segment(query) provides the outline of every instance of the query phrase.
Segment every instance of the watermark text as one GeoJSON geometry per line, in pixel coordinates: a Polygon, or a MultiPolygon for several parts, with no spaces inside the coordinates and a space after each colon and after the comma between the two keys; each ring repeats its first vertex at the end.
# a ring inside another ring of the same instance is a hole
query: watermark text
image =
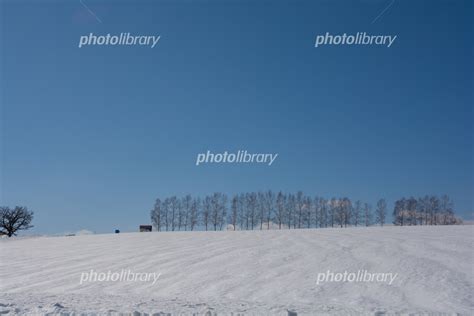
{"type": "Polygon", "coordinates": [[[362,283],[386,283],[392,285],[399,273],[383,273],[379,272],[371,273],[366,270],[359,270],[355,272],[348,272],[347,270],[343,272],[332,272],[329,270],[326,272],[318,273],[316,282],[318,286],[323,283],[334,282],[362,283]]]}
{"type": "Polygon", "coordinates": [[[161,273],[157,273],[153,272],[151,273],[139,272],[135,272],[128,270],[123,269],[119,271],[111,271],[101,272],[95,271],[92,269],[89,271],[81,273],[79,284],[83,285],[81,284],[88,282],[90,283],[95,282],[152,282],[153,286],[155,284],[161,275],[161,273]]]}

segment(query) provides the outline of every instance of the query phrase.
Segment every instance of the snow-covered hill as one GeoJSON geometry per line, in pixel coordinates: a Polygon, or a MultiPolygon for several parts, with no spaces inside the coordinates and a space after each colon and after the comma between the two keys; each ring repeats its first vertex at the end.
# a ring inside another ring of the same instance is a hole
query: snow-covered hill
{"type": "Polygon", "coordinates": [[[65,313],[76,312],[101,314],[119,312],[164,313],[259,314],[287,314],[288,310],[303,314],[382,314],[388,312],[411,313],[434,312],[474,314],[473,250],[474,226],[433,227],[401,227],[293,230],[274,231],[138,233],[65,237],[47,237],[0,240],[0,313],[22,314],[65,313]],[[364,270],[373,273],[399,273],[393,283],[336,282],[317,284],[317,274],[329,271],[337,272],[364,270]],[[101,273],[127,271],[139,273],[161,273],[156,284],[144,281],[81,282],[81,277],[92,270],[101,273]]]}

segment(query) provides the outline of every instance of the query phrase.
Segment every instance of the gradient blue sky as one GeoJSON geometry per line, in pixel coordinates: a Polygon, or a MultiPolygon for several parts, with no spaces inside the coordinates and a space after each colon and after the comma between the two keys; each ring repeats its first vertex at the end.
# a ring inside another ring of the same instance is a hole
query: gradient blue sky
{"type": "Polygon", "coordinates": [[[138,224],[149,222],[149,213],[155,198],[189,193],[200,196],[217,190],[232,193],[266,189],[304,192],[327,197],[343,196],[375,203],[378,198],[385,197],[391,206],[401,196],[447,193],[454,199],[457,212],[467,219],[472,219],[473,197],[473,11],[472,1],[396,1],[375,23],[371,22],[391,1],[104,1],[84,0],[101,20],[101,24],[77,1],[9,1],[1,0],[1,205],[25,205],[36,212],[32,233],[51,233],[86,229],[101,232],[136,230],[138,224]],[[251,165],[219,165],[195,166],[196,154],[208,150],[218,151],[246,149],[253,152],[280,153],[273,166],[251,165]],[[127,32],[139,35],[162,35],[156,48],[102,46],[78,48],[79,37],[91,33],[99,34],[127,32]],[[354,34],[358,32],[399,36],[391,48],[372,46],[328,46],[314,49],[315,36],[326,32],[354,34]]]}

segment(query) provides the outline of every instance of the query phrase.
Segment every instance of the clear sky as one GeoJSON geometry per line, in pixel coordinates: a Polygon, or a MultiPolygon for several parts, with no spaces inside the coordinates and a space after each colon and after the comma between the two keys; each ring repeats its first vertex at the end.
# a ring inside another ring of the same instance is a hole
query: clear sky
{"type": "Polygon", "coordinates": [[[385,197],[391,209],[394,201],[402,196],[446,193],[454,199],[457,213],[472,220],[473,201],[473,1],[396,1],[384,11],[391,1],[266,1],[262,0],[130,1],[82,1],[102,22],[98,21],[79,1],[1,1],[1,185],[0,205],[24,205],[35,211],[33,233],[53,233],[85,229],[101,232],[136,230],[138,224],[149,223],[149,213],[155,198],[189,193],[199,196],[221,190],[229,194],[255,190],[298,191],[326,197],[343,196],[375,203],[378,198],[385,197]],[[245,149],[252,152],[280,153],[273,166],[251,165],[195,165],[196,155],[208,149],[214,151],[245,149]],[[156,48],[142,47],[94,46],[78,48],[79,37],[91,33],[102,35],[129,32],[135,35],[162,35],[156,48]],[[336,46],[314,47],[315,36],[328,32],[335,34],[365,32],[372,35],[398,35],[391,48],[376,46],[336,46]]]}

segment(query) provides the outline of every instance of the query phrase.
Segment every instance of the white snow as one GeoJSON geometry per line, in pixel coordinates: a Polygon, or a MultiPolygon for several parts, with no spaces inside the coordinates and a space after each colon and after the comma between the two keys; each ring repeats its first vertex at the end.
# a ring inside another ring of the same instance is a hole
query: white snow
{"type": "Polygon", "coordinates": [[[473,257],[474,226],[433,226],[429,227],[386,227],[251,231],[139,233],[61,237],[14,238],[0,240],[0,314],[89,313],[143,313],[226,314],[287,315],[289,310],[302,315],[329,314],[440,313],[474,314],[473,257]],[[335,272],[366,270],[370,272],[399,273],[392,285],[378,283],[330,283],[316,284],[317,274],[329,270],[335,272]],[[155,285],[145,282],[100,282],[80,284],[81,273],[92,270],[100,272],[127,270],[161,274],[155,285]]]}

